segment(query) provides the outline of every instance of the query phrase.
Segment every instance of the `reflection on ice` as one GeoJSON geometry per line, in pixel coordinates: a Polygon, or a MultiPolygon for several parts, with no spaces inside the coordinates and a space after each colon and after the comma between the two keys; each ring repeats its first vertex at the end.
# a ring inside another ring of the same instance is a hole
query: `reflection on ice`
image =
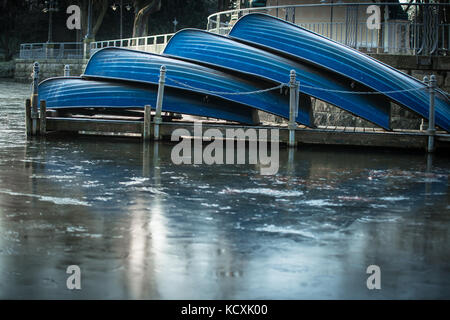
{"type": "Polygon", "coordinates": [[[267,188],[259,188],[237,189],[233,189],[227,188],[219,192],[220,195],[220,193],[227,194],[246,194],[244,193],[250,194],[263,195],[277,197],[292,197],[299,196],[303,194],[303,192],[299,191],[284,191],[267,188]]]}
{"type": "Polygon", "coordinates": [[[23,193],[10,191],[11,190],[0,189],[0,193],[7,194],[13,196],[26,197],[30,197],[35,198],[41,201],[51,202],[58,205],[72,205],[89,206],[89,203],[80,200],[69,198],[57,197],[40,195],[23,193]]]}

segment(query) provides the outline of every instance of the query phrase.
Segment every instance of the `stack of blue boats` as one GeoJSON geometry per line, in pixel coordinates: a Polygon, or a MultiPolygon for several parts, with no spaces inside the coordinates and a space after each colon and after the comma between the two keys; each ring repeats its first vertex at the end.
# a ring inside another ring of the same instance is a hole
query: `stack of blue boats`
{"type": "MultiPolygon", "coordinates": [[[[250,14],[243,17],[236,23],[228,36],[222,36],[197,29],[185,29],[175,34],[167,45],[163,54],[159,55],[113,47],[100,50],[92,56],[82,76],[54,78],[43,81],[39,86],[39,99],[47,101],[47,108],[98,108],[143,109],[145,105],[156,106],[160,66],[166,65],[167,75],[163,111],[222,119],[247,124],[256,124],[255,109],[289,119],[289,96],[286,90],[264,91],[288,82],[290,71],[295,69],[300,85],[299,111],[296,122],[313,128],[314,124],[310,96],[324,101],[369,121],[385,129],[390,130],[390,106],[393,102],[427,119],[429,99],[425,84],[358,51],[295,25],[265,14],[250,14]],[[237,94],[255,92],[254,94],[237,94]]],[[[450,129],[450,104],[446,94],[438,89],[436,97],[436,125],[446,131],[450,129]]]]}

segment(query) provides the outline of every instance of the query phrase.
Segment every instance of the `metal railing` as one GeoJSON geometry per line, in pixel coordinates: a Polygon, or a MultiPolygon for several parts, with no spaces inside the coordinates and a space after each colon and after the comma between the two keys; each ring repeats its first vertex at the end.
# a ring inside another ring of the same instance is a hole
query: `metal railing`
{"type": "Polygon", "coordinates": [[[63,43],[33,43],[21,44],[19,57],[22,59],[78,59],[83,58],[83,42],[65,42],[63,43]]]}
{"type": "Polygon", "coordinates": [[[208,17],[207,31],[227,35],[238,19],[245,15],[256,12],[269,14],[301,26],[307,29],[362,51],[397,54],[426,55],[450,55],[449,47],[450,41],[450,22],[443,23],[445,13],[450,11],[450,3],[378,3],[366,2],[362,3],[328,3],[272,6],[230,10],[213,14],[208,17]],[[374,5],[380,7],[380,29],[369,29],[367,23],[371,13],[367,13],[367,8],[374,5]]]}
{"type": "MultiPolygon", "coordinates": [[[[424,24],[415,24],[406,22],[386,22],[380,24],[384,34],[380,35],[380,30],[372,29],[374,30],[367,29],[366,23],[358,22],[350,29],[345,22],[327,23],[299,23],[298,25],[304,28],[332,39],[338,42],[349,46],[363,52],[374,53],[406,54],[411,55],[420,54],[419,50],[422,48],[419,34],[423,33],[424,24]]],[[[437,38],[434,50],[424,48],[423,53],[427,52],[432,54],[447,55],[449,54],[448,44],[450,43],[450,24],[442,24],[438,26],[437,31],[441,36],[437,38]]]]}
{"type": "Polygon", "coordinates": [[[167,43],[174,34],[173,33],[169,34],[157,35],[152,36],[132,38],[111,40],[91,42],[90,47],[90,53],[91,55],[100,49],[107,47],[120,47],[153,53],[159,54],[163,52],[167,43]]]}

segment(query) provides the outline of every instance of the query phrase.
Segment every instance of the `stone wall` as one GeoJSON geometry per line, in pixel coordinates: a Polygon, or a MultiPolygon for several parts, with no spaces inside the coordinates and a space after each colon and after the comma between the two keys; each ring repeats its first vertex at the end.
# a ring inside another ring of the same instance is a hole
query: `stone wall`
{"type": "Polygon", "coordinates": [[[314,119],[316,125],[344,126],[355,127],[374,127],[373,124],[361,118],[355,116],[348,112],[319,100],[313,98],[312,100],[314,119]]]}
{"type": "MultiPolygon", "coordinates": [[[[70,75],[74,76],[78,76],[83,73],[87,63],[87,60],[73,59],[63,59],[57,60],[53,59],[45,60],[41,60],[37,59],[40,65],[40,81],[53,77],[62,76],[64,75],[64,67],[66,64],[70,65],[70,75]]],[[[31,75],[33,67],[35,60],[16,59],[15,63],[14,80],[20,82],[31,82],[31,75]]]]}

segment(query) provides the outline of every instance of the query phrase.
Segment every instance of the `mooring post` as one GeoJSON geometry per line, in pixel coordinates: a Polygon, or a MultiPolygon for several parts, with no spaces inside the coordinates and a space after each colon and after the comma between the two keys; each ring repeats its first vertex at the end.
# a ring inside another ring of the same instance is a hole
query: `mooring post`
{"type": "Polygon", "coordinates": [[[295,120],[296,107],[297,99],[298,95],[296,91],[298,91],[298,85],[296,81],[296,74],[295,70],[291,70],[290,75],[290,89],[289,122],[288,126],[289,132],[289,139],[288,146],[291,147],[296,147],[295,136],[296,123],[295,120]]]}
{"type": "Polygon", "coordinates": [[[154,138],[155,140],[159,140],[160,136],[160,125],[162,122],[162,118],[161,116],[163,100],[164,92],[165,81],[166,69],[165,65],[162,65],[160,69],[160,73],[158,90],[157,101],[156,111],[154,119],[155,126],[154,131],[154,138]]]}
{"type": "Polygon", "coordinates": [[[26,99],[25,110],[25,118],[26,130],[26,134],[27,136],[31,136],[32,132],[32,128],[31,109],[31,99],[26,99]]]}
{"type": "Polygon", "coordinates": [[[45,100],[41,100],[40,103],[40,111],[39,109],[40,115],[40,135],[45,135],[46,133],[46,102],[45,100]]]}
{"type": "Polygon", "coordinates": [[[436,79],[435,75],[431,75],[429,83],[430,104],[429,105],[429,113],[428,132],[427,130],[428,136],[428,144],[427,151],[431,153],[432,151],[433,153],[435,148],[434,143],[434,137],[436,132],[435,127],[435,95],[436,83],[436,79]]]}
{"type": "Polygon", "coordinates": [[[299,93],[300,87],[300,83],[298,80],[296,83],[296,100],[294,108],[295,112],[294,113],[294,118],[296,119],[298,116],[299,101],[300,97],[300,91],[299,93]]]}
{"type": "Polygon", "coordinates": [[[32,86],[31,107],[31,116],[32,122],[31,129],[31,133],[34,137],[37,133],[37,125],[38,111],[37,107],[38,105],[38,89],[39,75],[39,71],[40,67],[38,62],[35,62],[33,66],[33,82],[32,86]]]}
{"type": "MultiPolygon", "coordinates": [[[[426,120],[423,118],[422,118],[420,126],[420,131],[425,131],[426,129],[426,120]]],[[[428,87],[429,85],[429,80],[427,76],[426,75],[423,79],[424,84],[428,87]]]]}
{"type": "Polygon", "coordinates": [[[144,108],[144,119],[143,136],[143,140],[146,141],[150,140],[151,134],[151,107],[150,105],[146,105],[144,108]]]}
{"type": "Polygon", "coordinates": [[[64,66],[64,77],[70,77],[70,64],[69,66],[68,64],[64,66]]]}

